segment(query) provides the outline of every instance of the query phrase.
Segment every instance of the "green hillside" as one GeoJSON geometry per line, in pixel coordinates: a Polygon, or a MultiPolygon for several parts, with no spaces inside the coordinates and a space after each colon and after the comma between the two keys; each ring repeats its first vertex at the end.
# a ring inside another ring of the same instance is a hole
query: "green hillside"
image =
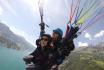
{"type": "Polygon", "coordinates": [[[103,47],[103,51],[102,48],[100,52],[99,49],[93,48],[86,48],[80,51],[78,51],[72,52],[69,56],[69,58],[68,56],[62,65],[60,65],[59,70],[104,70],[104,50],[103,52],[104,48],[103,47]]]}

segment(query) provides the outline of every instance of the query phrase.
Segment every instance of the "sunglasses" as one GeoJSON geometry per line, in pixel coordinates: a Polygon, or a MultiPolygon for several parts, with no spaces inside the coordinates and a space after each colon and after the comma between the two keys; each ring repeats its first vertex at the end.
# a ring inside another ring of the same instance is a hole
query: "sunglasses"
{"type": "Polygon", "coordinates": [[[41,40],[48,41],[48,39],[42,38],[41,39],[41,40]]]}

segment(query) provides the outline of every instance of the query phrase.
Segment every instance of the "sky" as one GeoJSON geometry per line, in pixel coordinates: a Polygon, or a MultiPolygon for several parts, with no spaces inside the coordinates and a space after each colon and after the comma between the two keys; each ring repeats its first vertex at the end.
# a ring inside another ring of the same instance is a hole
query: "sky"
{"type": "MultiPolygon", "coordinates": [[[[38,37],[39,39],[40,29],[39,25],[40,21],[40,17],[38,3],[39,0],[0,0],[0,21],[4,23],[5,24],[10,27],[10,28],[14,33],[24,37],[26,40],[35,46],[35,41],[38,37]]],[[[45,29],[46,33],[52,34],[52,31],[57,28],[61,28],[65,34],[65,32],[67,23],[69,21],[69,17],[71,12],[71,8],[72,0],[44,0],[44,4],[43,8],[44,14],[44,21],[48,26],[49,24],[49,28],[46,27],[45,29]]],[[[82,33],[78,38],[74,39],[74,42],[77,47],[80,46],[87,46],[88,44],[92,44],[104,41],[104,14],[103,15],[98,21],[95,22],[98,22],[84,31],[82,33]]],[[[91,1],[93,2],[95,0],[91,0],[88,1],[89,3],[85,4],[89,6],[85,6],[84,4],[85,0],[81,0],[81,4],[79,9],[82,9],[80,8],[84,7],[84,12],[90,6],[90,2],[91,1]]],[[[97,10],[96,12],[93,8],[89,13],[85,13],[90,16],[89,18],[94,14],[92,13],[96,14],[97,10]]],[[[104,7],[104,0],[99,0],[99,5],[100,7],[104,7]]],[[[78,0],[74,0],[74,5],[76,5],[77,1],[78,0]]],[[[100,10],[98,6],[96,4],[96,9],[100,10]]],[[[100,12],[104,13],[104,9],[103,11],[100,12]]]]}

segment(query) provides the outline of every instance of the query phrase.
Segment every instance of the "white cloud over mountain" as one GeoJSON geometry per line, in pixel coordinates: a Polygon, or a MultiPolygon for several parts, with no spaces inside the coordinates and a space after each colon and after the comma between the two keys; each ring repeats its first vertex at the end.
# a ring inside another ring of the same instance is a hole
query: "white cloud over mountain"
{"type": "Polygon", "coordinates": [[[94,36],[96,38],[104,36],[104,30],[102,30],[94,36]]]}

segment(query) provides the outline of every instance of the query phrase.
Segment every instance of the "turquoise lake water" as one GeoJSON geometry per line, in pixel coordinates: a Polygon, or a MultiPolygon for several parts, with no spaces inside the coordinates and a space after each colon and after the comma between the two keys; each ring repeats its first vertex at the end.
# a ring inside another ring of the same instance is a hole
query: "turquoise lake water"
{"type": "Polygon", "coordinates": [[[25,70],[25,64],[22,59],[23,59],[24,56],[29,54],[29,52],[25,51],[19,51],[7,48],[0,46],[0,70],[25,70]]]}

